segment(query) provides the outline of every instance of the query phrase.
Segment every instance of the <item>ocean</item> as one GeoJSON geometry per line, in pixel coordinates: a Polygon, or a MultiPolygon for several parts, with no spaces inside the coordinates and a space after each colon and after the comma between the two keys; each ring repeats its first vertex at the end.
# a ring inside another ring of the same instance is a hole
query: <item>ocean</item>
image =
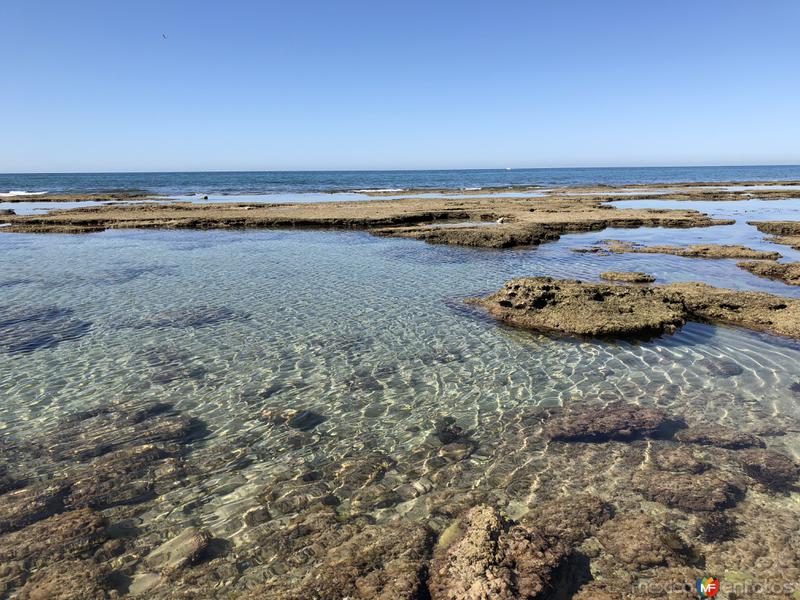
{"type": "Polygon", "coordinates": [[[460,189],[532,185],[548,187],[575,185],[616,185],[652,183],[776,180],[800,180],[800,165],[770,165],[764,166],[639,167],[599,168],[552,168],[518,169],[361,171],[265,171],[241,172],[91,173],[0,174],[0,195],[12,192],[51,192],[74,193],[114,190],[140,190],[161,194],[202,193],[247,194],[334,192],[369,190],[438,189],[460,189]]]}

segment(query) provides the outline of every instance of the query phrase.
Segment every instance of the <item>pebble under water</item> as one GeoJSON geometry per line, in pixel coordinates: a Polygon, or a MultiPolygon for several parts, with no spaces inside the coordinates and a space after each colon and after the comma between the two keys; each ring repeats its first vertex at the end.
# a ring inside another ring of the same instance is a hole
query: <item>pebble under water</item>
{"type": "Polygon", "coordinates": [[[465,526],[483,519],[510,520],[541,528],[550,507],[590,495],[606,506],[555,562],[539,596],[518,589],[508,598],[643,598],[692,596],[683,586],[709,574],[722,579],[720,598],[753,598],[754,585],[772,586],[770,598],[800,598],[800,494],[792,475],[800,450],[800,343],[752,331],[690,323],[674,334],[642,342],[600,342],[547,336],[504,327],[462,301],[495,290],[512,277],[541,275],[597,280],[602,271],[644,271],[662,283],[688,280],[800,298],[800,288],[753,276],[730,261],[633,254],[603,256],[571,252],[608,238],[675,245],[712,241],[780,251],[787,260],[800,260],[800,252],[767,242],[746,220],[800,218],[800,201],[673,203],[738,220],[737,225],[702,229],[626,229],[565,236],[540,248],[494,251],[440,246],[357,233],[258,231],[111,231],[86,236],[0,234],[0,550],[0,598],[79,587],[121,597],[420,598],[459,586],[428,565],[439,538],[465,509],[484,506],[465,526]],[[661,411],[690,433],[662,436],[646,429],[590,440],[547,437],[550,420],[619,402],[661,411]],[[312,573],[329,573],[328,586],[308,582],[312,573]],[[696,431],[717,432],[710,442],[696,431]],[[401,588],[412,572],[419,581],[401,588]]]}

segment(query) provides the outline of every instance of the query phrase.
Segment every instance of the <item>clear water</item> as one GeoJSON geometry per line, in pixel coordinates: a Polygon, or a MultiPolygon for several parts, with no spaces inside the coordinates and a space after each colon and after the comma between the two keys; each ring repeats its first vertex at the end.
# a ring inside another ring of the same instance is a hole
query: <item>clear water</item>
{"type": "MultiPolygon", "coordinates": [[[[202,465],[236,450],[253,461],[235,468],[223,460],[203,483],[174,490],[141,518],[143,528],[203,524],[215,535],[248,547],[242,517],[278,472],[295,476],[360,452],[384,452],[400,464],[381,485],[429,481],[434,490],[485,490],[502,499],[510,512],[569,488],[603,490],[623,466],[589,451],[580,463],[561,464],[546,445],[531,447],[510,433],[515,416],[535,406],[620,399],[664,406],[671,411],[737,427],[763,422],[777,415],[800,418],[800,407],[789,386],[798,379],[800,343],[732,328],[690,324],[674,335],[643,343],[603,343],[554,338],[507,328],[463,308],[462,298],[494,290],[511,277],[533,275],[595,279],[604,270],[644,270],[664,281],[693,280],[800,297],[800,289],[747,274],[730,262],[651,255],[586,256],[569,250],[609,237],[652,243],[684,243],[720,237],[720,229],[619,229],[570,236],[535,249],[492,251],[427,245],[419,241],[377,238],[364,233],[278,232],[111,231],[88,236],[0,234],[0,305],[19,307],[55,306],[73,310],[72,317],[92,325],[73,339],[29,352],[0,353],[0,435],[32,436],[64,415],[116,399],[165,400],[206,423],[210,437],[194,446],[188,460],[202,465]],[[451,473],[423,452],[436,417],[454,416],[479,444],[477,452],[451,473]],[[294,448],[288,432],[267,426],[257,415],[269,408],[312,409],[328,418],[313,430],[313,443],[294,448]],[[229,309],[229,317],[203,327],[158,326],[158,315],[171,309],[229,309]],[[742,366],[742,374],[728,378],[714,377],[704,365],[723,358],[742,366]]],[[[800,218],[799,202],[747,202],[704,205],[719,216],[800,218]]],[[[402,514],[412,518],[428,518],[424,497],[374,511],[378,521],[402,514]]],[[[791,251],[766,243],[754,228],[740,223],[725,229],[727,242],[791,251]]],[[[794,432],[776,442],[782,451],[800,459],[800,436],[794,432]]],[[[252,566],[254,580],[268,575],[268,566],[252,566]]],[[[346,510],[350,493],[339,489],[346,510]]]]}
{"type": "Polygon", "coordinates": [[[290,193],[422,188],[466,189],[527,185],[557,186],[572,185],[619,185],[639,183],[666,183],[701,181],[800,180],[800,166],[763,166],[599,168],[449,170],[413,171],[257,172],[131,173],[33,174],[0,174],[0,193],[19,191],[79,192],[118,189],[135,189],[165,194],[202,193],[290,193]]]}

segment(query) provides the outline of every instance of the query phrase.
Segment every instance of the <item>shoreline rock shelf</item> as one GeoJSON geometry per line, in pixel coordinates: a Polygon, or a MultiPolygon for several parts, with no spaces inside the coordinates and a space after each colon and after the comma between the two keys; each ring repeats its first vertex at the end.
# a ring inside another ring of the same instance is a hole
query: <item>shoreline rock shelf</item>
{"type": "Polygon", "coordinates": [[[755,227],[758,231],[773,236],[767,239],[773,243],[791,246],[794,250],[800,250],[800,221],[749,221],[748,224],[755,227]]]}
{"type": "Polygon", "coordinates": [[[765,278],[784,282],[789,285],[800,285],[800,262],[788,263],[781,263],[770,261],[745,261],[737,263],[737,266],[757,276],[765,278]]]}
{"type": "Polygon", "coordinates": [[[603,247],[598,248],[598,252],[606,251],[612,253],[666,254],[689,258],[721,259],[730,258],[760,260],[776,260],[781,258],[781,254],[774,251],[761,251],[739,245],[697,244],[684,247],[663,245],[646,246],[631,242],[615,240],[608,240],[603,243],[603,247]]]}
{"type": "Polygon", "coordinates": [[[533,246],[558,239],[563,234],[599,231],[609,227],[626,228],[651,227],[684,228],[729,225],[734,221],[712,218],[696,210],[673,209],[668,210],[616,208],[597,198],[548,196],[525,198],[502,197],[377,200],[358,202],[328,202],[312,204],[272,204],[242,203],[208,204],[176,203],[115,204],[66,210],[55,210],[43,215],[11,215],[1,218],[6,225],[0,229],[3,233],[89,233],[118,228],[161,229],[228,229],[261,228],[363,230],[381,236],[411,238],[435,243],[490,248],[533,246]],[[445,224],[458,224],[458,227],[441,227],[445,224]]]}
{"type": "Polygon", "coordinates": [[[700,283],[682,283],[659,286],[636,287],[625,285],[582,282],[578,280],[560,280],[546,277],[512,279],[493,295],[469,301],[485,308],[490,315],[507,324],[537,331],[588,337],[623,338],[650,337],[675,331],[688,321],[724,324],[800,339],[800,300],[758,292],[747,292],[714,287],[700,283]]]}
{"type": "Polygon", "coordinates": [[[600,274],[600,278],[607,281],[627,283],[635,283],[639,284],[644,283],[651,283],[655,282],[656,278],[646,273],[640,272],[621,272],[609,271],[600,274]]]}

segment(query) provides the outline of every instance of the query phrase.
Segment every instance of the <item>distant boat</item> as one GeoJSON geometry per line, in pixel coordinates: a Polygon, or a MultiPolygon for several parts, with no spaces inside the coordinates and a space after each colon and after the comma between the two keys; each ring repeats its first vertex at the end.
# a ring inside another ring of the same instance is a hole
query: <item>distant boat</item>
{"type": "Polygon", "coordinates": [[[505,168],[505,170],[509,171],[513,169],[510,168],[505,168]]]}

